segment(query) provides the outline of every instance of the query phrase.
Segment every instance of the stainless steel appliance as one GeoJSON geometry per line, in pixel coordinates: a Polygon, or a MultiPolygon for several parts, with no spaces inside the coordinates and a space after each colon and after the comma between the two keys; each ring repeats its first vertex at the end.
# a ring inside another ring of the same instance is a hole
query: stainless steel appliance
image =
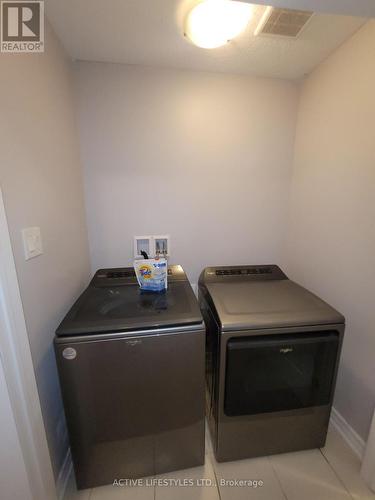
{"type": "Polygon", "coordinates": [[[204,462],[204,366],[205,330],[199,307],[191,287],[181,266],[170,266],[168,273],[168,290],[164,293],[153,293],[140,291],[132,268],[99,270],[88,287],[71,309],[56,331],[55,350],[71,446],[74,467],[78,488],[87,488],[109,483],[115,479],[134,478],[200,465],[204,462]]]}
{"type": "Polygon", "coordinates": [[[218,462],[318,447],[324,446],[327,431],[344,328],[344,317],[316,296],[290,280],[277,266],[258,266],[212,267],[202,271],[199,282],[199,299],[207,330],[206,362],[207,414],[216,457],[218,462]]]}

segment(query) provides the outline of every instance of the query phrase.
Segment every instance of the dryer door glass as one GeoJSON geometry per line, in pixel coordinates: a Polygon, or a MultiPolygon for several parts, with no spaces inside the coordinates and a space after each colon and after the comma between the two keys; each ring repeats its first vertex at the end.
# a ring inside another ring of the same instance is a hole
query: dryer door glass
{"type": "Polygon", "coordinates": [[[296,409],[329,404],[331,399],[337,359],[339,348],[339,336],[337,332],[329,331],[327,332],[304,333],[289,335],[271,335],[236,338],[228,341],[227,348],[224,412],[227,416],[246,415],[296,409]]]}

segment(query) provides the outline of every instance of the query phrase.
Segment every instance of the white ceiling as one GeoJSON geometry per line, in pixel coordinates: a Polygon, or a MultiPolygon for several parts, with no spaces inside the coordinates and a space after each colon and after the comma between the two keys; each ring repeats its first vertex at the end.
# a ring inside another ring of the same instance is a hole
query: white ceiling
{"type": "MultiPolygon", "coordinates": [[[[318,13],[315,14],[299,38],[295,40],[266,37],[254,37],[253,32],[265,8],[264,5],[255,5],[253,18],[245,32],[225,46],[217,49],[209,50],[199,48],[191,44],[183,35],[183,22],[187,9],[198,0],[45,0],[47,15],[64,46],[72,58],[80,60],[136,64],[174,68],[247,74],[290,79],[299,79],[308,73],[364,24],[365,18],[318,13]]],[[[283,0],[284,5],[293,4],[297,0],[283,0]]],[[[301,0],[305,2],[320,2],[317,0],[301,0]]],[[[332,4],[337,0],[323,0],[332,4]]],[[[348,0],[339,0],[345,4],[348,0]]],[[[279,0],[272,2],[280,4],[279,0]]]]}

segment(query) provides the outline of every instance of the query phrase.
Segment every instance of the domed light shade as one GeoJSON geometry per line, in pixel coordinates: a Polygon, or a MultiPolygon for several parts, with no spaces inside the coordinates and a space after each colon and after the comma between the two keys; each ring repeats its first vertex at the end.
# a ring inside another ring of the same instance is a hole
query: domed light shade
{"type": "Polygon", "coordinates": [[[246,27],[252,15],[252,6],[247,3],[237,1],[225,0],[206,0],[199,3],[191,10],[186,19],[185,29],[185,33],[194,44],[200,47],[210,49],[220,47],[241,33],[246,27]]]}

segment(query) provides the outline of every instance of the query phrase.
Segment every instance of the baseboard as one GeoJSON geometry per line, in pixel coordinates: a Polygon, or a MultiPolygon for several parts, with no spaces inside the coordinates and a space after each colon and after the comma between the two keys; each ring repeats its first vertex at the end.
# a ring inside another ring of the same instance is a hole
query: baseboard
{"type": "Polygon", "coordinates": [[[70,475],[72,471],[72,460],[70,448],[68,448],[67,452],[62,465],[60,469],[56,483],[56,488],[57,496],[58,500],[63,500],[64,498],[66,489],[70,475]]]}
{"type": "Polygon", "coordinates": [[[334,427],[338,431],[349,446],[361,461],[362,459],[365,448],[365,442],[358,434],[348,423],[340,413],[334,408],[332,408],[330,422],[334,427]]]}

